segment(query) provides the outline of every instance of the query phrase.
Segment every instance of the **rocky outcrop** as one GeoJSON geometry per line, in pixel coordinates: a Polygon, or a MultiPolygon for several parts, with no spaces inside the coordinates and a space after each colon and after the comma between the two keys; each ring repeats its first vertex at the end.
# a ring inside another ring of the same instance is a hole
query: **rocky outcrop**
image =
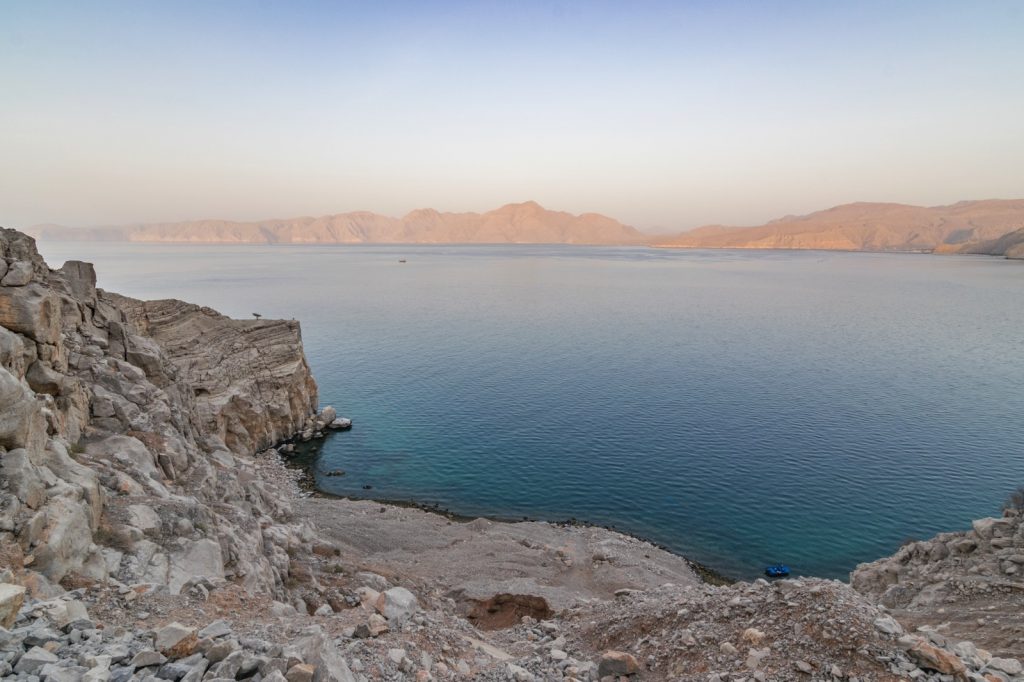
{"type": "Polygon", "coordinates": [[[1017,512],[1008,512],[1002,517],[975,520],[969,531],[941,534],[929,540],[908,543],[892,556],[858,566],[850,576],[853,587],[891,610],[898,618],[912,624],[943,629],[944,634],[953,639],[967,639],[998,654],[1024,658],[1024,518],[1017,512]]]}
{"type": "Polygon", "coordinates": [[[0,231],[0,260],[5,271],[0,283],[0,532],[0,560],[39,596],[57,591],[57,582],[85,580],[158,583],[174,594],[195,578],[234,582],[253,590],[282,591],[289,570],[288,551],[311,535],[292,519],[289,504],[255,478],[253,454],[299,431],[316,417],[317,390],[303,355],[298,324],[293,321],[233,321],[207,309],[175,301],[141,302],[98,290],[92,265],[71,261],[52,271],[37,254],[32,239],[13,230],[0,231]]]}
{"type": "Polygon", "coordinates": [[[228,318],[211,309],[174,300],[140,301],[104,292],[100,297],[124,312],[132,331],[153,343],[126,349],[126,355],[154,381],[167,382],[157,349],[164,351],[193,393],[198,414],[205,432],[218,436],[233,451],[254,452],[268,448],[300,431],[317,406],[317,388],[303,354],[300,325],[295,320],[236,320],[228,318]]]}

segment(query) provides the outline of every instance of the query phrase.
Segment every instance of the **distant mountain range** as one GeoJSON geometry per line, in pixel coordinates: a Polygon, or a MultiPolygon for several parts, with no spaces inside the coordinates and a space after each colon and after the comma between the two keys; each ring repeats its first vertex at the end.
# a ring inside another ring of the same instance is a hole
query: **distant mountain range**
{"type": "Polygon", "coordinates": [[[802,216],[788,216],[754,227],[707,226],[655,241],[657,246],[698,248],[812,249],[869,251],[904,251],[986,253],[999,250],[1003,245],[995,243],[1005,235],[1024,228],[1024,200],[962,201],[949,206],[927,207],[888,203],[856,203],[843,205],[802,216]]]}
{"type": "Polygon", "coordinates": [[[431,209],[418,209],[398,219],[369,212],[352,212],[319,217],[309,217],[251,222],[212,220],[91,228],[70,228],[53,225],[42,225],[31,228],[27,232],[45,240],[68,240],[196,243],[282,243],[307,244],[403,243],[442,244],[466,243],[489,244],[643,244],[647,238],[635,229],[608,217],[593,213],[578,215],[548,210],[533,201],[509,205],[484,213],[444,213],[431,209]]]}
{"type": "Polygon", "coordinates": [[[164,242],[172,243],[415,244],[533,244],[642,245],[683,248],[799,249],[960,253],[983,253],[1024,259],[1024,200],[963,201],[949,206],[927,207],[888,203],[852,203],[801,216],[788,216],[754,227],[705,226],[676,235],[654,237],[598,213],[573,214],[548,210],[533,202],[509,204],[487,213],[444,213],[431,209],[418,209],[398,219],[365,211],[323,216],[249,222],[210,220],[87,228],[39,225],[27,231],[42,240],[164,242]]]}

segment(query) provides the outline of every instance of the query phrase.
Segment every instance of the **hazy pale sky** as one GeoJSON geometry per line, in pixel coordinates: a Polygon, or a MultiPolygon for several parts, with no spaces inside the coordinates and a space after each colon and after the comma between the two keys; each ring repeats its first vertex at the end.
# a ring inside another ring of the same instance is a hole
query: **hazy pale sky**
{"type": "Polygon", "coordinates": [[[135,2],[13,0],[0,4],[0,225],[22,227],[41,222],[88,225],[203,218],[252,219],[369,210],[397,216],[417,207],[479,211],[530,198],[558,210],[602,212],[643,229],[682,229],[708,223],[750,224],[857,200],[942,204],[964,199],[1024,197],[1024,2],[1009,0],[870,2],[333,2],[135,2]]]}

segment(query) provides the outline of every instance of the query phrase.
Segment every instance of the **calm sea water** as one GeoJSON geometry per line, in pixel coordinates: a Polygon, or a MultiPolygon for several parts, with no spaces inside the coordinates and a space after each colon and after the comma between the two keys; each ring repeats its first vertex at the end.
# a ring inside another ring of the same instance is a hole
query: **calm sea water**
{"type": "Polygon", "coordinates": [[[802,574],[842,577],[858,563],[892,552],[902,540],[969,526],[970,519],[995,513],[1010,490],[1024,481],[1024,263],[984,257],[793,252],[667,251],[638,248],[528,247],[427,247],[175,246],[42,243],[40,248],[54,267],[72,257],[96,262],[102,287],[142,298],[175,297],[212,306],[234,316],[294,317],[302,321],[306,352],[320,385],[321,399],[356,421],[353,431],[329,437],[314,465],[322,489],[342,495],[435,503],[461,514],[585,520],[636,533],[736,577],[753,577],[769,562],[785,561],[802,574]],[[333,468],[346,470],[345,477],[323,477],[333,468]]]}

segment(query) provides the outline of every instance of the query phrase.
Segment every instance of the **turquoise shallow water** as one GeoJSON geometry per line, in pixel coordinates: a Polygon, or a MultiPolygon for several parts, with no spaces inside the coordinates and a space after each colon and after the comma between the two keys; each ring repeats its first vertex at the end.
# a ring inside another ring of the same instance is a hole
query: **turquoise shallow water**
{"type": "Polygon", "coordinates": [[[466,515],[586,520],[639,534],[738,578],[756,575],[766,563],[785,561],[800,573],[841,578],[858,563],[890,553],[905,539],[968,526],[972,518],[993,514],[1011,489],[1024,480],[1024,263],[981,257],[805,252],[674,251],[567,247],[424,247],[174,246],[42,243],[41,249],[53,266],[71,257],[97,262],[101,286],[137,297],[181,297],[244,318],[252,313],[301,319],[307,355],[320,385],[321,399],[356,421],[354,430],[327,439],[315,464],[321,488],[337,494],[434,503],[466,515]],[[328,478],[321,473],[340,468],[348,475],[328,478]]]}

